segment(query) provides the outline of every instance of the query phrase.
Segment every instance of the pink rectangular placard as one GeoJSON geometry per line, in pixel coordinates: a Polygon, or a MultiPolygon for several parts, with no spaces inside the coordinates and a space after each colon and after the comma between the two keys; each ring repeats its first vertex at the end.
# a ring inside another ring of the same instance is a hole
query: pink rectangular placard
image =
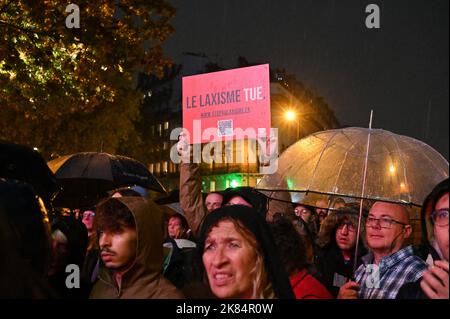
{"type": "Polygon", "coordinates": [[[270,93],[269,64],[260,65],[211,73],[183,77],[183,128],[189,132],[191,144],[205,143],[213,141],[224,140],[240,139],[243,131],[248,132],[258,132],[258,129],[265,129],[268,133],[271,125],[270,106],[270,93]]]}

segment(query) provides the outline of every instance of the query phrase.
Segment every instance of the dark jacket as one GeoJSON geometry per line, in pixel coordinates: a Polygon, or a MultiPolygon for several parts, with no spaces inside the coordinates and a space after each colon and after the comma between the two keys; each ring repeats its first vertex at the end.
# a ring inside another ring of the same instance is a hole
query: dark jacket
{"type": "Polygon", "coordinates": [[[45,278],[50,254],[50,237],[48,219],[45,212],[40,207],[35,194],[29,184],[13,180],[5,180],[0,178],[0,250],[1,254],[0,263],[0,299],[18,298],[23,299],[42,299],[59,297],[50,286],[45,278]]]}
{"type": "Polygon", "coordinates": [[[68,275],[66,272],[66,265],[72,264],[78,266],[80,270],[82,269],[86,253],[88,238],[87,230],[84,224],[80,221],[71,216],[60,216],[52,222],[52,231],[60,230],[67,238],[68,242],[68,252],[65,266],[61,265],[62,269],[56,269],[56,273],[48,277],[48,279],[53,288],[59,293],[62,298],[67,299],[87,299],[89,295],[90,287],[89,283],[85,282],[84,278],[80,278],[80,288],[72,289],[67,288],[66,283],[66,279],[68,275]]]}
{"type": "MultiPolygon", "coordinates": [[[[350,260],[346,261],[343,256],[341,251],[335,242],[321,249],[316,253],[315,264],[317,272],[314,276],[321,281],[332,294],[335,297],[337,297],[340,286],[353,277],[354,254],[350,260]]],[[[357,266],[361,265],[362,263],[361,257],[365,255],[367,251],[363,246],[358,257],[357,266]]]]}

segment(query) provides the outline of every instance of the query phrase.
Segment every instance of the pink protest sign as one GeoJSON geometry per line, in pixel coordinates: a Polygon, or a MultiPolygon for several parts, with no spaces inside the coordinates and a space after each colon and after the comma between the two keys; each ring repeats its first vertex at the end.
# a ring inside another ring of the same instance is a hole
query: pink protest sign
{"type": "Polygon", "coordinates": [[[189,132],[191,144],[205,143],[213,141],[223,140],[240,139],[243,131],[251,135],[251,132],[255,132],[255,139],[259,129],[264,129],[269,132],[271,122],[270,109],[270,97],[269,64],[260,65],[192,76],[183,77],[183,128],[189,132]]]}

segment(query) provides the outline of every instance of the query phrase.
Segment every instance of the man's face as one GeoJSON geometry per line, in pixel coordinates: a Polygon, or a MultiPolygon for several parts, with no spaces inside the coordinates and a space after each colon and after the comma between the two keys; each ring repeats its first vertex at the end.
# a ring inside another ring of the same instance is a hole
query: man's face
{"type": "Polygon", "coordinates": [[[252,294],[255,271],[256,250],[250,244],[236,229],[233,223],[229,221],[220,221],[217,226],[213,227],[206,240],[202,259],[211,289],[215,296],[222,299],[227,298],[241,299],[242,298],[250,298],[252,294]]]}
{"type": "Polygon", "coordinates": [[[106,267],[118,271],[122,271],[128,269],[132,264],[136,258],[137,238],[136,230],[134,228],[122,227],[116,231],[111,231],[105,230],[100,233],[99,243],[101,251],[101,257],[106,267]]]}
{"type": "Polygon", "coordinates": [[[209,194],[208,194],[205,200],[205,205],[208,211],[209,212],[210,212],[221,207],[222,206],[223,196],[219,194],[213,193],[209,194]]]}
{"type": "MultiPolygon", "coordinates": [[[[448,261],[449,259],[449,228],[448,224],[446,226],[438,225],[435,222],[434,227],[434,236],[440,250],[443,255],[444,259],[448,261]]],[[[449,204],[449,193],[445,193],[437,202],[435,207],[435,211],[442,211],[446,210],[448,216],[449,204]]],[[[448,219],[447,222],[448,223],[448,219]]]]}
{"type": "Polygon", "coordinates": [[[180,238],[184,230],[182,226],[182,222],[181,222],[180,218],[176,217],[172,217],[169,219],[168,226],[168,235],[172,238],[180,238]]]}
{"type": "Polygon", "coordinates": [[[404,207],[395,204],[380,202],[376,202],[369,211],[369,215],[366,222],[366,234],[368,246],[375,252],[387,254],[392,254],[400,249],[404,241],[408,238],[411,233],[411,226],[406,224],[409,224],[407,213],[404,207]]]}
{"type": "Polygon", "coordinates": [[[311,220],[312,216],[312,211],[307,208],[301,205],[299,205],[295,207],[294,211],[296,216],[300,217],[304,221],[308,224],[311,220]]]}
{"type": "Polygon", "coordinates": [[[327,217],[328,213],[328,206],[327,201],[323,200],[318,200],[316,203],[316,212],[320,220],[322,220],[327,217]]]}
{"type": "Polygon", "coordinates": [[[242,205],[250,207],[254,207],[249,203],[246,200],[240,196],[236,196],[234,197],[228,201],[226,205],[228,206],[233,205],[242,205]]]}
{"type": "Polygon", "coordinates": [[[88,232],[92,232],[93,230],[93,225],[95,216],[95,212],[88,210],[83,212],[82,219],[83,224],[86,226],[88,232]]]}
{"type": "Polygon", "coordinates": [[[354,248],[356,243],[357,233],[356,225],[349,221],[344,221],[346,222],[341,223],[336,230],[335,236],[336,242],[339,248],[344,251],[348,251],[354,248]]]}

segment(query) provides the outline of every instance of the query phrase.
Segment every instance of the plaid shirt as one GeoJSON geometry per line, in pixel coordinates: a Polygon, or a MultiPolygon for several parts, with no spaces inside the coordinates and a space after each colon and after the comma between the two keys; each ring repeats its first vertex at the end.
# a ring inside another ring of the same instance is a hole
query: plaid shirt
{"type": "Polygon", "coordinates": [[[400,288],[405,284],[409,282],[414,282],[421,278],[423,273],[427,268],[427,264],[413,254],[412,246],[408,246],[391,255],[381,259],[378,265],[373,265],[373,256],[371,252],[363,258],[363,264],[357,270],[355,274],[356,282],[360,283],[359,299],[395,299],[400,288]]]}

